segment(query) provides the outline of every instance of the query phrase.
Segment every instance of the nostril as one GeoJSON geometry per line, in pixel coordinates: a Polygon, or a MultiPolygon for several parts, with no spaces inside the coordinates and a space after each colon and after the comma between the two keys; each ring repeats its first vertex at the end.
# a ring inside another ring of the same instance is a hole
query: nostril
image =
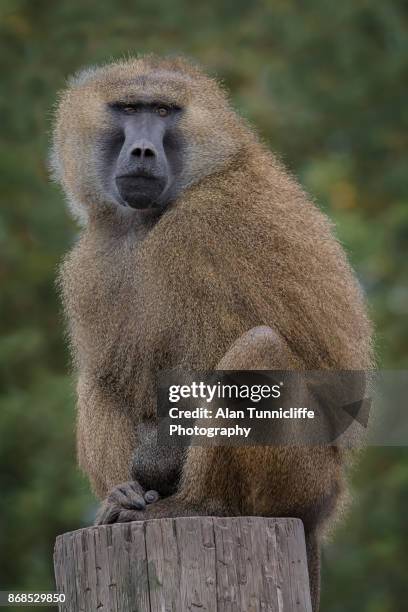
{"type": "Polygon", "coordinates": [[[149,147],[141,146],[137,146],[139,147],[135,147],[131,152],[131,155],[138,158],[152,158],[156,156],[154,149],[149,147]]]}

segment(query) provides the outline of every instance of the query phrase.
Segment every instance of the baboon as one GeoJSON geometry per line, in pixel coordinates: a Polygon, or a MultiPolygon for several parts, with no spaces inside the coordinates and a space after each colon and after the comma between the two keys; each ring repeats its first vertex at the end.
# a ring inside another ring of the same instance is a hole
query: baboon
{"type": "Polygon", "coordinates": [[[82,223],[79,239],[62,264],[60,279],[78,380],[78,459],[99,498],[106,498],[98,519],[100,523],[192,514],[300,516],[305,527],[313,607],[319,609],[319,551],[322,534],[345,492],[345,452],[335,446],[305,447],[189,447],[185,454],[156,447],[155,379],[159,370],[179,368],[188,370],[319,369],[365,370],[373,366],[372,333],[361,291],[329,222],[244,120],[235,114],[221,85],[185,59],[147,56],[82,71],[70,81],[58,104],[51,159],[56,179],[62,184],[72,210],[82,223]]]}

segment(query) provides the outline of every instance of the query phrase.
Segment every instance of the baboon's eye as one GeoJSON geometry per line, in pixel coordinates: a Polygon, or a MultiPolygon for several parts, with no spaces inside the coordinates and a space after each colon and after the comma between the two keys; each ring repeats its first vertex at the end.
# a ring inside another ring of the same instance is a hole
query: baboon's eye
{"type": "Polygon", "coordinates": [[[130,114],[137,113],[138,111],[137,107],[131,106],[124,106],[123,108],[123,112],[130,114]]]}
{"type": "Polygon", "coordinates": [[[162,117],[166,117],[169,113],[169,109],[163,106],[160,106],[157,110],[158,114],[162,117]]]}

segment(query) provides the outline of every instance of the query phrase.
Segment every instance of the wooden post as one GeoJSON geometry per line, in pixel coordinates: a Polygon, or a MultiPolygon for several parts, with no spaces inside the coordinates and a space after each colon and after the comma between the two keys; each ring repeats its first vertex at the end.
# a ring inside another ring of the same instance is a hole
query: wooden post
{"type": "Polygon", "coordinates": [[[54,559],[57,592],[65,593],[66,601],[59,609],[65,612],[293,612],[311,612],[311,606],[303,525],[299,519],[285,518],[237,517],[230,518],[208,517],[190,517],[161,519],[88,528],[61,535],[56,540],[54,559]]]}

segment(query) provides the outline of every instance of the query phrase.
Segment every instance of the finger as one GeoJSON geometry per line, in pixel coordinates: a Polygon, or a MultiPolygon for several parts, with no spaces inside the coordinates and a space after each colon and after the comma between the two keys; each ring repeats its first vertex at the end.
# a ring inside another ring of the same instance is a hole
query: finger
{"type": "Polygon", "coordinates": [[[147,504],[151,504],[158,501],[160,497],[159,493],[157,491],[153,490],[149,490],[144,494],[144,498],[147,504]]]}
{"type": "Polygon", "coordinates": [[[124,491],[120,489],[116,489],[111,495],[109,499],[115,504],[123,508],[127,509],[144,510],[146,506],[146,503],[142,495],[138,495],[132,488],[128,487],[124,491]]]}
{"type": "Polygon", "coordinates": [[[142,496],[144,495],[144,490],[140,484],[136,481],[131,481],[133,482],[129,482],[128,485],[134,492],[142,496]]]}
{"type": "Polygon", "coordinates": [[[130,522],[144,519],[144,515],[140,512],[132,510],[121,510],[118,517],[117,522],[120,523],[130,522]]]}
{"type": "Polygon", "coordinates": [[[111,524],[117,522],[118,517],[120,513],[120,509],[117,505],[107,503],[101,512],[96,521],[96,525],[102,525],[111,524]]]}

